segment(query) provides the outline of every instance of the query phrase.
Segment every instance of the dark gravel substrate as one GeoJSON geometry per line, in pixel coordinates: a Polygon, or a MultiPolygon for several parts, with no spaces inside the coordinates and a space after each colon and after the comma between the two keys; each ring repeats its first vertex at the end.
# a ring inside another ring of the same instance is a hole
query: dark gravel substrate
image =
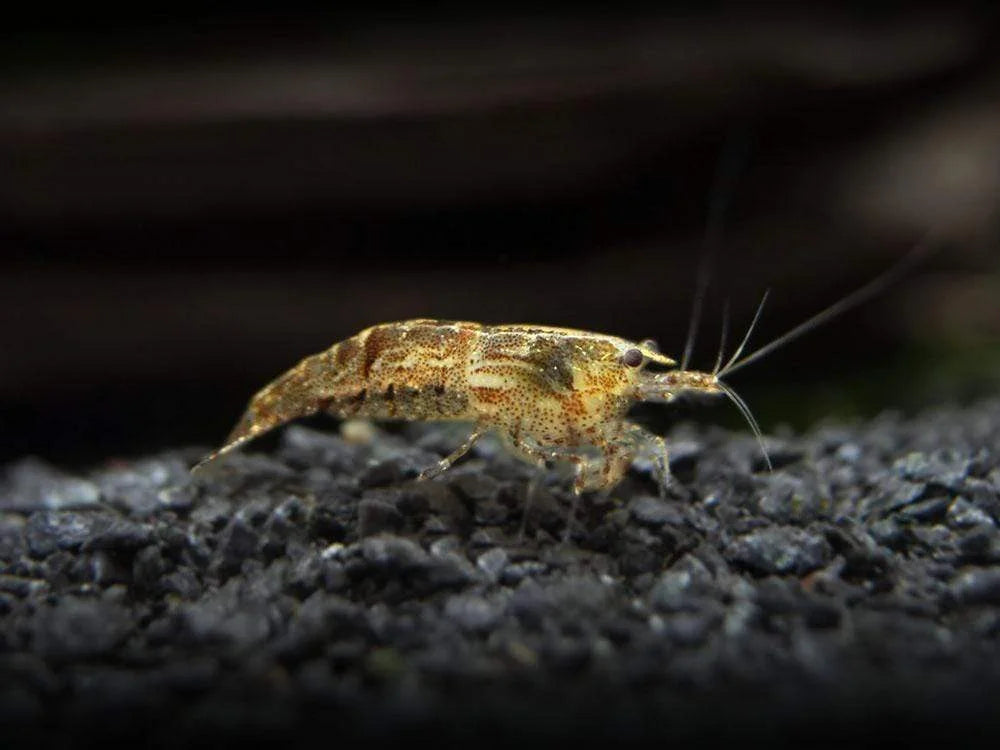
{"type": "Polygon", "coordinates": [[[32,458],[7,467],[0,491],[0,706],[6,741],[95,744],[116,735],[160,747],[205,738],[261,739],[287,748],[315,736],[325,744],[399,737],[475,743],[527,734],[600,739],[847,740],[862,745],[886,729],[897,738],[950,739],[980,731],[993,736],[1000,672],[1000,399],[969,408],[933,410],[911,420],[888,414],[861,426],[825,426],[803,436],[768,439],[774,473],[766,473],[753,440],[714,429],[677,428],[671,436],[676,484],[663,500],[641,462],[611,496],[585,498],[569,543],[561,542],[571,496],[555,473],[538,494],[519,539],[525,493],[533,471],[488,443],[439,479],[417,484],[414,475],[461,439],[440,427],[413,426],[360,445],[303,427],[290,427],[274,454],[235,455],[211,475],[191,479],[187,470],[202,451],[178,450],[72,477],[32,458]]]}

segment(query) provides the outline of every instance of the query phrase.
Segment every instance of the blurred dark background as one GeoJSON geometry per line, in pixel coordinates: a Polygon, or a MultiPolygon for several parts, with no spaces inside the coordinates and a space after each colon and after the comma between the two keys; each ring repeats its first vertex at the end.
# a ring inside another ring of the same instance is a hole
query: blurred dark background
{"type": "MultiPolygon", "coordinates": [[[[1000,380],[1000,23],[988,4],[940,2],[872,12],[848,5],[701,4],[597,12],[438,11],[420,18],[375,12],[315,13],[42,17],[7,24],[0,36],[0,313],[5,339],[0,375],[0,460],[34,453],[67,466],[124,457],[172,444],[220,442],[254,390],[301,358],[376,322],[420,316],[558,324],[659,341],[666,352],[682,351],[701,257],[716,257],[694,365],[712,366],[724,299],[732,301],[734,334],[743,331],[764,288],[773,293],[754,341],[762,344],[877,275],[932,231],[939,251],[883,295],[732,377],[767,429],[784,422],[800,428],[825,415],[857,415],[964,400],[995,390],[1000,380]]],[[[736,425],[735,409],[717,407],[672,412],[736,425]]]]}

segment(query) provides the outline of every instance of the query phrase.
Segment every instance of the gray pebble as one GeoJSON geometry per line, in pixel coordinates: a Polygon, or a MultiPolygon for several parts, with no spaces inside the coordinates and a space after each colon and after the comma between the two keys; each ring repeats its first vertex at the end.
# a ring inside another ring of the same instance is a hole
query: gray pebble
{"type": "Polygon", "coordinates": [[[886,475],[879,480],[877,487],[871,495],[861,501],[858,506],[858,515],[862,517],[883,514],[916,502],[924,495],[927,487],[923,484],[910,482],[893,475],[886,475]]]}
{"type": "Polygon", "coordinates": [[[29,517],[25,531],[25,535],[29,551],[34,557],[43,558],[58,549],[77,550],[91,537],[99,518],[93,515],[75,512],[42,511],[34,513],[29,517]]]}
{"type": "Polygon", "coordinates": [[[666,524],[678,526],[683,524],[684,517],[681,511],[672,504],[651,496],[641,496],[631,501],[630,508],[632,517],[639,523],[653,527],[657,527],[666,524]]]}
{"type": "Polygon", "coordinates": [[[344,504],[321,504],[317,503],[309,509],[305,526],[306,535],[312,539],[320,539],[328,542],[341,541],[345,538],[347,531],[347,523],[349,519],[343,515],[344,504]]]}
{"type": "Polygon", "coordinates": [[[94,525],[92,532],[83,545],[83,551],[98,550],[106,550],[123,552],[134,551],[153,542],[154,538],[154,528],[151,524],[132,521],[127,519],[102,517],[94,525]]]}
{"type": "Polygon", "coordinates": [[[361,543],[361,551],[364,559],[372,565],[381,568],[399,570],[426,567],[429,561],[429,556],[421,546],[409,539],[390,535],[381,535],[364,539],[361,543]]]}
{"type": "Polygon", "coordinates": [[[479,555],[476,561],[477,567],[487,575],[491,581],[497,581],[510,560],[507,551],[501,547],[494,547],[479,555]]]}
{"type": "Polygon", "coordinates": [[[824,538],[795,527],[781,526],[761,529],[733,540],[725,550],[726,558],[736,564],[762,574],[788,574],[801,575],[822,566],[831,558],[832,550],[824,538]]]}
{"type": "Polygon", "coordinates": [[[306,466],[321,466],[335,472],[350,472],[358,466],[362,447],[348,444],[338,434],[316,430],[297,425],[291,425],[283,434],[281,453],[287,461],[306,466]]]}
{"type": "Polygon", "coordinates": [[[501,582],[506,585],[513,585],[518,583],[525,579],[530,579],[544,573],[548,570],[549,566],[545,563],[538,561],[529,560],[512,563],[506,566],[501,575],[501,582]]]}
{"type": "Polygon", "coordinates": [[[896,512],[897,517],[905,521],[913,521],[923,523],[935,523],[944,519],[952,502],[951,497],[935,497],[910,504],[900,508],[896,512]]]}
{"type": "Polygon", "coordinates": [[[994,470],[991,474],[995,481],[966,478],[963,494],[973,506],[989,516],[996,524],[1000,525],[1000,470],[994,470]]]}
{"type": "Polygon", "coordinates": [[[154,546],[149,546],[139,551],[134,558],[132,569],[132,581],[139,589],[154,590],[158,587],[160,580],[168,570],[168,566],[159,548],[154,546]]]}
{"type": "Polygon", "coordinates": [[[358,505],[358,522],[359,534],[364,537],[375,535],[383,532],[398,531],[403,527],[404,517],[393,503],[379,497],[370,496],[362,499],[358,505]]]}
{"type": "Polygon", "coordinates": [[[220,530],[233,515],[233,504],[230,500],[213,495],[209,497],[192,511],[190,517],[192,521],[213,530],[220,530]]]}
{"type": "Polygon", "coordinates": [[[950,503],[947,512],[947,520],[950,525],[956,528],[970,528],[978,526],[986,526],[995,525],[993,518],[979,507],[961,496],[950,503]]]}
{"type": "Polygon", "coordinates": [[[769,474],[763,478],[759,508],[764,515],[780,523],[788,523],[792,521],[809,521],[825,515],[824,500],[817,488],[800,477],[783,474],[769,474]]]}
{"type": "Polygon", "coordinates": [[[26,513],[37,510],[65,510],[89,508],[98,506],[101,500],[99,488],[95,483],[66,474],[36,458],[26,458],[8,467],[3,481],[0,485],[0,510],[13,510],[26,513]]]}
{"type": "Polygon", "coordinates": [[[893,468],[899,476],[909,481],[923,483],[931,482],[955,490],[959,489],[968,473],[971,462],[970,457],[963,455],[960,451],[938,450],[932,453],[912,452],[895,462],[893,468]]]}
{"type": "Polygon", "coordinates": [[[963,570],[952,582],[951,588],[956,600],[964,604],[1000,604],[1000,567],[992,567],[988,568],[963,570]]]}
{"type": "Polygon", "coordinates": [[[869,526],[869,531],[873,539],[879,544],[893,550],[899,550],[904,549],[907,545],[911,535],[900,525],[896,519],[884,519],[874,523],[869,526]]]}
{"type": "Polygon", "coordinates": [[[132,619],[126,609],[119,605],[95,599],[64,595],[55,605],[40,608],[35,615],[33,626],[33,646],[42,654],[57,660],[92,658],[108,654],[120,644],[133,627],[132,619]]]}
{"type": "Polygon", "coordinates": [[[189,568],[183,567],[160,578],[160,586],[163,592],[177,596],[182,599],[192,601],[201,596],[204,588],[197,574],[189,568]]]}
{"type": "Polygon", "coordinates": [[[714,628],[718,626],[721,618],[718,613],[711,613],[703,612],[683,612],[674,614],[667,619],[667,632],[672,640],[682,647],[693,647],[704,643],[714,628]]]}
{"type": "Polygon", "coordinates": [[[264,602],[242,602],[239,593],[239,582],[235,578],[220,589],[198,600],[185,604],[178,612],[180,638],[195,643],[227,647],[240,651],[244,651],[264,641],[270,633],[269,609],[264,602]]]}
{"type": "Polygon", "coordinates": [[[1000,563],[1000,530],[991,524],[981,524],[960,534],[957,540],[957,547],[960,552],[962,562],[984,565],[1000,563]]]}
{"type": "Polygon", "coordinates": [[[200,494],[200,487],[194,483],[186,483],[181,485],[167,487],[158,491],[157,498],[160,507],[169,510],[180,512],[186,512],[194,508],[200,494]]]}
{"type": "Polygon", "coordinates": [[[460,587],[480,580],[482,576],[462,553],[453,552],[434,556],[433,561],[427,572],[427,584],[431,590],[460,587]]]}
{"type": "Polygon", "coordinates": [[[357,476],[358,487],[365,488],[381,487],[400,484],[406,479],[409,466],[407,462],[397,456],[368,464],[357,476]]]}
{"type": "Polygon", "coordinates": [[[447,485],[461,497],[476,504],[478,513],[478,505],[489,502],[495,499],[499,488],[499,482],[492,477],[482,472],[464,468],[447,477],[447,485]]]}
{"type": "Polygon", "coordinates": [[[702,561],[690,554],[686,554],[669,569],[660,576],[651,588],[648,594],[650,604],[660,610],[669,611],[684,609],[712,590],[714,582],[713,575],[702,561]]]}
{"type": "Polygon", "coordinates": [[[0,574],[0,592],[10,593],[19,598],[24,598],[44,590],[48,588],[48,583],[43,579],[31,578],[13,575],[4,574],[0,574]]]}
{"type": "Polygon", "coordinates": [[[504,612],[504,605],[475,595],[467,594],[460,594],[449,597],[446,601],[444,608],[444,616],[454,621],[463,629],[476,632],[486,631],[494,627],[504,612]]]}
{"type": "Polygon", "coordinates": [[[224,575],[231,575],[239,569],[244,560],[254,556],[257,552],[260,542],[260,535],[241,515],[235,515],[219,535],[218,548],[222,555],[217,559],[215,567],[217,571],[224,575]]]}
{"type": "Polygon", "coordinates": [[[95,475],[95,481],[99,487],[104,501],[110,505],[137,517],[145,517],[162,507],[161,493],[164,489],[189,483],[189,478],[186,467],[177,459],[165,459],[152,458],[135,462],[126,466],[105,471],[95,475]]]}

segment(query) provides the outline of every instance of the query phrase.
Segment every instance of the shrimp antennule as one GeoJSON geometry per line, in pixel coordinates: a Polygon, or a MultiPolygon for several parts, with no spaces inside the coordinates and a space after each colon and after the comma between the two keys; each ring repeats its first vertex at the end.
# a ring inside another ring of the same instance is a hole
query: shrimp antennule
{"type": "Polygon", "coordinates": [[[753,331],[760,318],[762,311],[770,293],[768,288],[764,293],[751,322],[743,339],[725,366],[721,371],[715,370],[719,377],[732,371],[734,366],[748,342],[753,331]]]}
{"type": "Polygon", "coordinates": [[[728,333],[729,319],[729,302],[727,298],[723,310],[722,322],[719,347],[715,365],[712,372],[713,376],[717,376],[721,367],[728,333]]]}

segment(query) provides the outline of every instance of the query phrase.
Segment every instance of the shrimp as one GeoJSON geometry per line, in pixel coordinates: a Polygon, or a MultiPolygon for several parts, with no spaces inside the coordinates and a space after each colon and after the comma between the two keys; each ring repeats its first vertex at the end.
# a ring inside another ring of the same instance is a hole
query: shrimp
{"type": "Polygon", "coordinates": [[[308,357],[257,392],[223,446],[192,468],[195,472],[257,437],[292,420],[322,412],[342,418],[466,421],[474,425],[469,437],[450,454],[418,475],[422,481],[443,473],[489,431],[497,433],[514,453],[531,463],[566,462],[574,468],[574,493],[614,488],[641,451],[652,450],[661,490],[670,478],[665,439],[626,419],[630,408],[638,402],[669,403],[684,394],[727,397],[750,424],[770,468],[760,429],[745,401],[721,379],[882,290],[923,252],[920,244],[903,260],[863,287],[741,360],[741,355],[760,316],[767,294],[762,300],[744,338],[730,359],[722,366],[724,339],[713,371],[687,370],[688,345],[681,368],[648,340],[640,342],[581,330],[533,325],[488,325],[472,322],[420,319],[374,325],[320,353],[308,357]]]}
{"type": "Polygon", "coordinates": [[[637,400],[669,400],[680,386],[715,392],[709,374],[690,372],[681,375],[650,372],[646,365],[673,366],[675,361],[657,351],[653,342],[634,342],[613,336],[572,329],[529,325],[487,325],[471,322],[420,319],[376,325],[305,359],[258,392],[223,446],[196,466],[197,470],[256,437],[296,418],[324,412],[343,418],[467,421],[475,425],[466,442],[418,477],[425,480],[445,471],[489,431],[497,432],[514,452],[534,464],[563,460],[575,466],[574,492],[608,488],[617,484],[641,447],[650,444],[657,445],[665,467],[666,447],[663,439],[626,420],[626,413],[637,400]]]}

